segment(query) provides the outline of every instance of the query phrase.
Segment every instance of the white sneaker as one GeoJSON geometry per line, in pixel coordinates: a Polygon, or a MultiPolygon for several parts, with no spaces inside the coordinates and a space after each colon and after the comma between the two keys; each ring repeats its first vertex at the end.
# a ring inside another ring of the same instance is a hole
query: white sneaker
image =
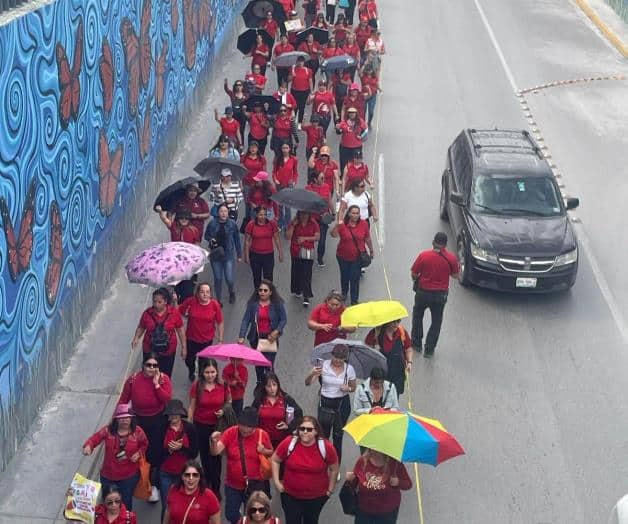
{"type": "Polygon", "coordinates": [[[151,486],[151,493],[148,499],[148,502],[155,503],[160,501],[160,496],[158,488],[155,486],[151,486]]]}
{"type": "Polygon", "coordinates": [[[302,130],[302,126],[300,122],[299,124],[298,122],[297,128],[300,132],[302,130]]]}

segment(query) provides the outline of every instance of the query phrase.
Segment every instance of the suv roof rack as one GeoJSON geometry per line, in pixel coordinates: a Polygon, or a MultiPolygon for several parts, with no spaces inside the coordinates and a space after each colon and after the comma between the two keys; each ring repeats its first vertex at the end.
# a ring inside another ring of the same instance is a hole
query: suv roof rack
{"type": "Polygon", "coordinates": [[[479,157],[483,149],[504,149],[524,151],[530,150],[540,158],[538,159],[543,159],[542,151],[534,141],[528,130],[506,130],[495,127],[494,129],[479,130],[474,128],[469,129],[468,133],[475,155],[479,157]],[[508,133],[512,135],[518,135],[523,138],[527,145],[520,145],[500,143],[481,143],[478,133],[493,133],[491,132],[504,133],[508,133]]]}

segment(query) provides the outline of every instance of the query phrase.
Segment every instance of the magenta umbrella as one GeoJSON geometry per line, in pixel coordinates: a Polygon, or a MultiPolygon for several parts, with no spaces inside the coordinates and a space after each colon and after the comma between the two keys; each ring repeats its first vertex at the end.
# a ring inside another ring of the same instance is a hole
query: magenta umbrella
{"type": "Polygon", "coordinates": [[[206,347],[196,355],[200,358],[213,358],[223,360],[227,360],[231,358],[237,358],[242,359],[244,363],[257,366],[272,367],[271,362],[259,351],[243,345],[232,343],[223,344],[206,347]]]}

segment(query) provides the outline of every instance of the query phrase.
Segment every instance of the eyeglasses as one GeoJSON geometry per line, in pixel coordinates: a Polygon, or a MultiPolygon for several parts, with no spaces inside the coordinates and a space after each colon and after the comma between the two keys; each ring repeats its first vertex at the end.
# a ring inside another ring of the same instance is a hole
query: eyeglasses
{"type": "Polygon", "coordinates": [[[151,368],[152,369],[160,367],[158,363],[150,363],[148,362],[143,365],[147,368],[151,368]]]}
{"type": "Polygon", "coordinates": [[[200,477],[200,473],[196,472],[186,472],[181,475],[185,478],[198,478],[200,477]]]}
{"type": "Polygon", "coordinates": [[[271,292],[270,291],[270,289],[266,288],[260,288],[257,290],[261,293],[271,292]]]}
{"type": "Polygon", "coordinates": [[[301,432],[309,433],[314,431],[316,429],[313,427],[307,427],[301,426],[297,429],[301,432]]]}
{"type": "Polygon", "coordinates": [[[105,501],[105,504],[108,505],[120,504],[121,503],[121,499],[119,498],[115,499],[109,499],[105,501]]]}
{"type": "Polygon", "coordinates": [[[258,513],[263,514],[268,513],[268,509],[264,507],[250,507],[248,513],[251,515],[258,513]]]}
{"type": "Polygon", "coordinates": [[[286,113],[287,111],[286,109],[283,109],[279,110],[279,113],[286,113]]]}

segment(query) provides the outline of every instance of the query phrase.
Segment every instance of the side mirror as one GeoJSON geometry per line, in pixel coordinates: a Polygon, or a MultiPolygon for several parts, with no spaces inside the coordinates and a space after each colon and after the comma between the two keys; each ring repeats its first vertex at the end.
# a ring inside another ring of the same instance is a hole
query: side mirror
{"type": "Polygon", "coordinates": [[[458,192],[451,192],[449,198],[452,203],[459,206],[463,206],[464,204],[464,200],[462,194],[458,192]]]}
{"type": "Polygon", "coordinates": [[[566,208],[567,210],[571,210],[577,208],[579,205],[579,198],[571,197],[566,199],[566,208]]]}

